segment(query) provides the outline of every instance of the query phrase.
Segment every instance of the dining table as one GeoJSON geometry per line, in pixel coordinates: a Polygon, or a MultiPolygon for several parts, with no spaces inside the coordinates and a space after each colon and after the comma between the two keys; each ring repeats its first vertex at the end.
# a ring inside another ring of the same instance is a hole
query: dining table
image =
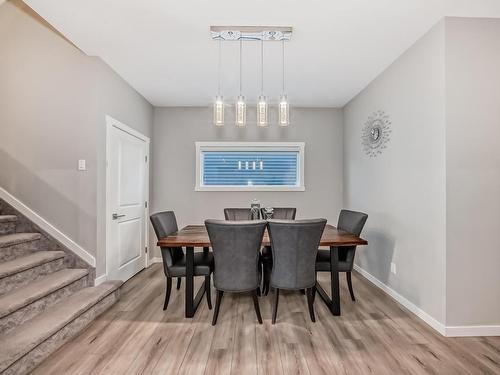
{"type": "MultiPolygon", "coordinates": [[[[204,225],[188,225],[164,238],[160,238],[156,244],[160,247],[185,247],[186,273],[185,300],[185,317],[189,319],[193,317],[201,300],[205,292],[205,281],[194,297],[194,254],[195,248],[202,248],[204,252],[208,252],[211,246],[209,235],[204,225]]],[[[338,247],[367,245],[367,241],[351,233],[338,229],[334,225],[327,224],[322,235],[319,247],[330,247],[331,279],[331,299],[318,282],[316,283],[317,292],[326,304],[333,315],[338,316],[341,314],[338,261],[338,247]]],[[[271,244],[267,229],[263,235],[262,246],[270,246],[271,244]]]]}

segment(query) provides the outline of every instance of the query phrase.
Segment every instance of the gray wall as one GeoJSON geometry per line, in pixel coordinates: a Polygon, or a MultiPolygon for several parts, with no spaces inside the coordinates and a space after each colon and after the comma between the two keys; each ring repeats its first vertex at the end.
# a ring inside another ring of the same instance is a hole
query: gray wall
{"type": "Polygon", "coordinates": [[[446,22],[446,76],[447,98],[446,104],[447,118],[446,148],[447,168],[447,324],[452,326],[459,325],[500,325],[500,246],[496,238],[500,224],[500,19],[490,19],[448,18],[446,22]]]}
{"type": "MultiPolygon", "coordinates": [[[[287,128],[281,128],[275,124],[263,129],[251,124],[243,129],[237,128],[232,122],[233,115],[231,111],[226,112],[226,126],[217,129],[211,122],[212,116],[210,108],[191,108],[155,108],[153,135],[154,164],[153,171],[153,203],[152,212],[168,209],[175,210],[180,226],[190,223],[201,223],[208,218],[223,218],[223,207],[248,207],[253,198],[259,199],[262,205],[287,206],[297,206],[297,217],[326,217],[329,221],[336,222],[338,213],[342,206],[342,111],[335,109],[294,109],[291,114],[292,125],[287,128]],[[305,180],[306,190],[302,192],[195,192],[195,141],[305,141],[305,180]]],[[[254,121],[254,109],[248,109],[249,122],[254,121]]]]}
{"type": "Polygon", "coordinates": [[[445,253],[446,247],[445,200],[445,186],[444,37],[444,23],[439,23],[377,78],[344,108],[344,206],[367,212],[369,216],[364,233],[370,245],[358,249],[357,264],[441,323],[445,322],[445,253]],[[383,110],[389,115],[392,122],[391,140],[383,154],[374,158],[365,155],[361,146],[362,129],[368,117],[376,110],[383,110]],[[390,261],[397,265],[397,275],[390,273],[390,261]]]}
{"type": "Polygon", "coordinates": [[[97,258],[97,276],[105,271],[103,220],[99,216],[104,208],[105,182],[105,115],[110,115],[151,137],[153,107],[98,58],[88,57],[66,40],[21,2],[17,1],[7,1],[0,8],[0,185],[50,222],[97,258]],[[77,172],[77,159],[86,159],[88,171],[77,172]]]}

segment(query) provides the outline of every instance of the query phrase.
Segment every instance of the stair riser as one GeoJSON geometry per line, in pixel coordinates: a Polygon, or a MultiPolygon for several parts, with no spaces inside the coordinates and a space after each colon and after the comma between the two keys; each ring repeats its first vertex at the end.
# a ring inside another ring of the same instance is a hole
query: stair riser
{"type": "Polygon", "coordinates": [[[30,254],[37,250],[38,250],[39,240],[35,241],[31,241],[18,244],[14,245],[0,248],[0,262],[6,262],[22,256],[25,256],[30,254]]]}
{"type": "Polygon", "coordinates": [[[41,362],[65,343],[85,329],[91,322],[108,309],[119,299],[119,288],[100,301],[63,328],[36,347],[3,371],[1,375],[11,375],[24,374],[28,373],[41,363],[41,362]]]}
{"type": "Polygon", "coordinates": [[[23,307],[16,311],[0,319],[0,335],[5,334],[25,322],[43,312],[50,307],[87,286],[87,276],[86,276],[66,286],[57,290],[46,296],[28,305],[23,307]]]}
{"type": "Polygon", "coordinates": [[[4,223],[0,223],[0,235],[10,234],[15,233],[16,227],[16,223],[14,222],[8,222],[4,223]]]}
{"type": "Polygon", "coordinates": [[[0,279],[0,296],[10,291],[28,284],[43,276],[60,270],[65,268],[64,263],[64,258],[60,258],[54,260],[35,267],[29,269],[0,279]]]}

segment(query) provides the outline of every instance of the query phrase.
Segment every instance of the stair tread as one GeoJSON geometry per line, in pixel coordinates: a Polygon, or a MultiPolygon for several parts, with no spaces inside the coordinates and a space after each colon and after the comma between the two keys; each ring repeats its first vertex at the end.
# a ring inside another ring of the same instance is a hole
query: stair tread
{"type": "Polygon", "coordinates": [[[17,273],[60,258],[63,258],[66,254],[62,251],[37,251],[29,255],[17,258],[13,260],[1,263],[0,264],[0,278],[1,278],[17,273]]]}
{"type": "Polygon", "coordinates": [[[89,271],[86,269],[64,269],[43,277],[34,282],[27,285],[27,286],[16,289],[0,297],[0,318],[1,318],[35,301],[48,295],[53,292],[66,286],[88,275],[89,271]]]}
{"type": "Polygon", "coordinates": [[[19,244],[32,241],[38,240],[42,237],[40,233],[15,233],[13,234],[9,234],[1,235],[0,238],[0,248],[19,244]]]}
{"type": "Polygon", "coordinates": [[[0,215],[0,223],[10,222],[14,222],[17,221],[17,216],[13,215],[0,215]]]}
{"type": "Polygon", "coordinates": [[[38,345],[50,337],[83,313],[120,287],[123,283],[120,281],[109,281],[95,287],[87,287],[75,293],[64,300],[58,303],[36,317],[20,326],[1,338],[2,346],[2,350],[0,350],[0,372],[4,371],[8,367],[17,360],[29,352],[38,345]]]}

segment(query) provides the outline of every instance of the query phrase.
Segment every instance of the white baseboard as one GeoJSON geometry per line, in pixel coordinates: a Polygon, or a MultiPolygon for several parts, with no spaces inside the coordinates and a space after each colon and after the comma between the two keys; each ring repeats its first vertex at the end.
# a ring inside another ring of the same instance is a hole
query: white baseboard
{"type": "Polygon", "coordinates": [[[18,199],[1,187],[0,188],[0,197],[10,205],[55,239],[93,267],[96,267],[96,261],[94,257],[74,241],[63,233],[37,213],[31,209],[18,199]]]}
{"type": "Polygon", "coordinates": [[[379,280],[368,272],[357,265],[354,265],[354,269],[369,281],[383,291],[433,328],[442,335],[448,337],[459,337],[482,336],[500,336],[500,325],[488,325],[466,326],[447,326],[437,320],[408,300],[379,280]]]}
{"type": "Polygon", "coordinates": [[[500,336],[500,325],[484,325],[482,326],[479,325],[475,326],[446,326],[446,337],[459,337],[482,336],[500,336]]]}
{"type": "Polygon", "coordinates": [[[161,257],[155,257],[151,259],[150,260],[150,264],[157,263],[161,263],[163,261],[161,257]]]}
{"type": "Polygon", "coordinates": [[[382,282],[365,270],[357,265],[354,265],[354,269],[369,281],[387,294],[392,298],[402,305],[442,335],[446,337],[446,328],[444,324],[438,321],[430,315],[407,299],[382,282]]]}
{"type": "Polygon", "coordinates": [[[94,281],[94,285],[97,286],[107,281],[107,274],[103,274],[105,275],[102,275],[98,277],[97,276],[95,280],[94,281]]]}

